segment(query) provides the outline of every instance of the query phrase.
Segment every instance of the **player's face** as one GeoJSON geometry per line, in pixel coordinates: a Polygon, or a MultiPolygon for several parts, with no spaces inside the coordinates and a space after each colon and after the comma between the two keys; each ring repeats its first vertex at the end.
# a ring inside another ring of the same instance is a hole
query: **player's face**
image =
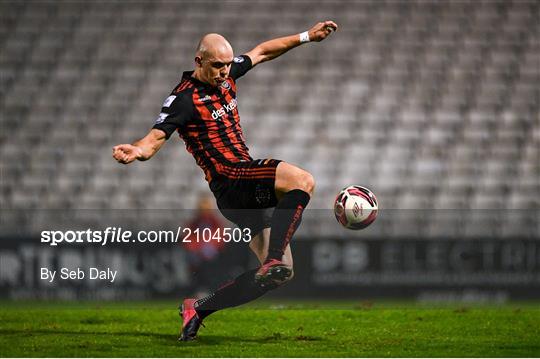
{"type": "Polygon", "coordinates": [[[201,67],[201,74],[204,81],[209,84],[216,87],[220,85],[228,78],[231,65],[233,61],[233,55],[232,51],[222,51],[207,55],[201,59],[200,65],[201,67]]]}

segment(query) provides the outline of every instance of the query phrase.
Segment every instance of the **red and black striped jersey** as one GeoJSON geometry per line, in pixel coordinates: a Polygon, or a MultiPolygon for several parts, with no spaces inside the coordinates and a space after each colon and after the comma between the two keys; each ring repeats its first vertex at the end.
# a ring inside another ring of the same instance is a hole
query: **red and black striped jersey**
{"type": "Polygon", "coordinates": [[[194,157],[198,165],[202,168],[208,182],[219,175],[226,175],[230,170],[229,164],[245,161],[252,161],[244,139],[237,106],[236,91],[236,80],[252,68],[252,61],[246,54],[234,58],[227,80],[217,87],[206,84],[192,77],[193,71],[183,73],[182,79],[164,102],[160,113],[153,128],[159,129],[165,132],[167,140],[175,130],[184,141],[187,149],[194,157]]]}

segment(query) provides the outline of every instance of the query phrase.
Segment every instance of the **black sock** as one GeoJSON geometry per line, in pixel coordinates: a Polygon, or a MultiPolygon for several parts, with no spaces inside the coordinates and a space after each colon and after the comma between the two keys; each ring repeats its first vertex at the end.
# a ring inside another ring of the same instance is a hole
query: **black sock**
{"type": "Polygon", "coordinates": [[[267,259],[276,259],[281,260],[285,249],[296,230],[300,224],[303,212],[310,199],[309,194],[299,189],[295,189],[286,193],[278,203],[275,209],[271,222],[271,230],[268,255],[267,259]]]}
{"type": "Polygon", "coordinates": [[[224,285],[213,293],[204,298],[199,299],[195,303],[195,308],[200,318],[203,319],[214,312],[223,309],[240,305],[256,299],[263,295],[268,291],[277,287],[278,286],[262,286],[254,281],[254,276],[257,270],[258,269],[253,269],[242,274],[232,281],[224,285]]]}

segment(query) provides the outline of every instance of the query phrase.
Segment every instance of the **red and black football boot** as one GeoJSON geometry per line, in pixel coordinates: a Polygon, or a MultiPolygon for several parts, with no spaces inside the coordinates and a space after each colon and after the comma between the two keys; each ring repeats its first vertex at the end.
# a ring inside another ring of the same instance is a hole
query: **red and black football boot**
{"type": "Polygon", "coordinates": [[[202,319],[200,319],[194,307],[194,303],[196,302],[196,299],[185,299],[181,307],[180,315],[183,319],[183,323],[182,327],[181,334],[179,341],[191,341],[196,339],[198,330],[202,324],[202,319]]]}
{"type": "Polygon", "coordinates": [[[292,275],[292,269],[281,261],[276,259],[267,259],[264,263],[255,274],[255,281],[262,285],[275,284],[280,284],[284,282],[289,279],[292,275]]]}

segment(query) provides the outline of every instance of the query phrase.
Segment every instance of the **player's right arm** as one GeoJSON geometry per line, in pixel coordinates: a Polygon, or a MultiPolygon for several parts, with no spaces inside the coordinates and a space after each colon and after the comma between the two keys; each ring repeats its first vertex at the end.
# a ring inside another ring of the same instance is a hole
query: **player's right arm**
{"type": "Polygon", "coordinates": [[[113,157],[120,163],[127,164],[137,160],[144,161],[150,159],[159,150],[166,140],[166,133],[159,129],[152,129],[145,137],[131,144],[120,144],[113,147],[113,157]]]}
{"type": "Polygon", "coordinates": [[[113,147],[113,157],[120,163],[127,164],[137,160],[142,161],[146,161],[156,154],[168,138],[178,129],[184,126],[191,117],[193,105],[189,100],[191,96],[171,95],[165,100],[160,113],[153,127],[145,137],[131,144],[121,144],[113,147]]]}

